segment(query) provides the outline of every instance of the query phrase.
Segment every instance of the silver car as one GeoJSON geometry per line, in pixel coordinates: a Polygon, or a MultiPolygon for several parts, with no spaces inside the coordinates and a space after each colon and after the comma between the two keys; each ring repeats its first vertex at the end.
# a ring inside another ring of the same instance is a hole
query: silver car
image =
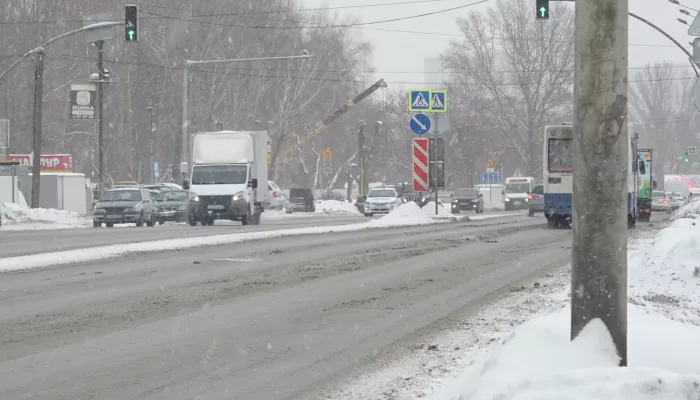
{"type": "Polygon", "coordinates": [[[662,191],[653,191],[652,194],[652,206],[651,204],[652,211],[656,211],[670,213],[671,211],[671,206],[669,197],[666,192],[662,191]]]}
{"type": "Polygon", "coordinates": [[[154,207],[151,195],[146,188],[137,186],[133,187],[122,187],[110,189],[105,191],[100,199],[95,205],[93,213],[93,226],[97,228],[102,226],[102,224],[110,228],[117,224],[124,224],[133,223],[137,226],[142,226],[145,224],[150,227],[155,226],[155,218],[154,207]]]}
{"type": "Polygon", "coordinates": [[[536,212],[544,212],[544,192],[543,185],[535,185],[531,193],[528,194],[528,215],[533,217],[536,212]]]}

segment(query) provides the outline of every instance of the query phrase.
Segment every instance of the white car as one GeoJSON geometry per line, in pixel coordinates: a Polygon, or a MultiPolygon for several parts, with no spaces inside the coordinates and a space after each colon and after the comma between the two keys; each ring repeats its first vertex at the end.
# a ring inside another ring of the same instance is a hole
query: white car
{"type": "Polygon", "coordinates": [[[671,211],[671,206],[669,197],[666,192],[662,191],[652,191],[652,211],[658,211],[670,213],[671,211]]]}
{"type": "Polygon", "coordinates": [[[666,192],[669,197],[669,201],[670,205],[672,211],[678,209],[686,204],[686,200],[680,192],[674,192],[670,193],[666,192]]]}
{"type": "Polygon", "coordinates": [[[402,198],[394,188],[377,188],[369,190],[364,205],[364,215],[368,217],[381,213],[388,213],[403,204],[402,198]]]}
{"type": "Polygon", "coordinates": [[[287,203],[287,199],[283,196],[281,188],[273,181],[268,181],[268,189],[270,201],[270,209],[282,209],[286,207],[287,203]]]}

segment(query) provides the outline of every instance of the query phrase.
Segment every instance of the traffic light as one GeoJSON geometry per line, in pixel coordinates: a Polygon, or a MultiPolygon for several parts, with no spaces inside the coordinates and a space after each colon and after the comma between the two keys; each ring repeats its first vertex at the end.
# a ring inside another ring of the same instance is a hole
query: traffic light
{"type": "Polygon", "coordinates": [[[137,24],[137,5],[125,5],[125,13],[126,41],[138,41],[137,24]]]}
{"type": "Polygon", "coordinates": [[[689,153],[686,151],[684,154],[684,162],[687,163],[689,162],[689,156],[688,158],[689,153]]]}
{"type": "Polygon", "coordinates": [[[549,19],[549,6],[550,0],[536,0],[536,19],[541,20],[545,19],[549,19]]]}

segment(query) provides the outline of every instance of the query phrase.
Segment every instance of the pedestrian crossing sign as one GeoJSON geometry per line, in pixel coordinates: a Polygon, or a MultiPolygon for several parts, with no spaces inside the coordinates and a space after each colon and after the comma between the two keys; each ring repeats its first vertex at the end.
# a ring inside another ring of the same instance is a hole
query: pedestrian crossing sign
{"type": "Polygon", "coordinates": [[[429,111],[430,107],[429,98],[430,100],[430,90],[413,90],[409,91],[409,112],[414,112],[429,111]]]}
{"type": "Polygon", "coordinates": [[[447,91],[441,90],[431,91],[430,111],[436,113],[443,113],[447,112],[447,91]]]}
{"type": "Polygon", "coordinates": [[[409,91],[408,102],[409,108],[409,112],[419,113],[424,112],[443,113],[447,112],[447,90],[436,90],[414,89],[409,91]]]}

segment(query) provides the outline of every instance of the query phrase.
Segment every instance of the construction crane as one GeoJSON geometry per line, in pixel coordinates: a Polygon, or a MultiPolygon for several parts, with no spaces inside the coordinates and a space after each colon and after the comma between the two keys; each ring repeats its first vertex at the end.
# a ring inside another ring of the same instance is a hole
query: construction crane
{"type": "Polygon", "coordinates": [[[331,114],[322,121],[316,124],[312,130],[303,138],[300,138],[299,143],[290,144],[290,145],[280,152],[278,157],[281,159],[287,157],[301,145],[305,144],[310,139],[324,130],[328,125],[332,123],[357,104],[376,91],[381,88],[386,88],[387,85],[383,78],[376,82],[340,108],[331,114]]]}

